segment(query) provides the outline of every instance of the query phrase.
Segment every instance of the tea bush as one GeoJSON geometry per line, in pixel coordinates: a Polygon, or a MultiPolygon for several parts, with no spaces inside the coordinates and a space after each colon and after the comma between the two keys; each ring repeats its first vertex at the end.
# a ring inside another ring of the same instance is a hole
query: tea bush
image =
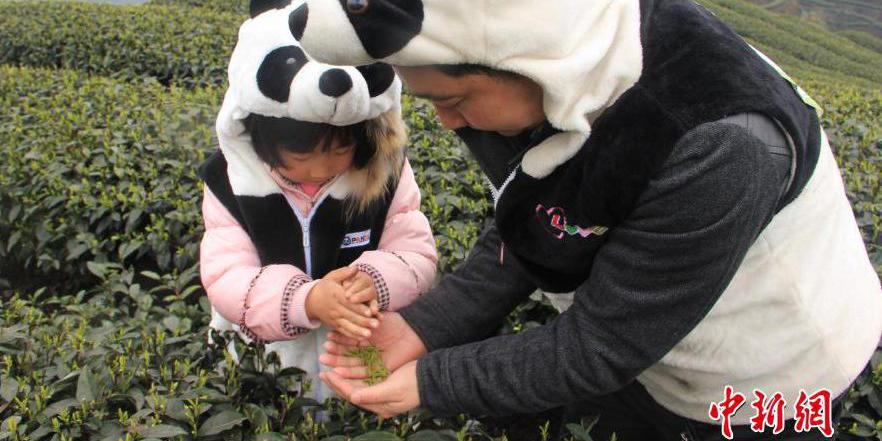
{"type": "Polygon", "coordinates": [[[877,52],[878,53],[882,53],[882,39],[872,34],[862,31],[850,30],[836,32],[840,35],[863,47],[877,52]]]}
{"type": "MultiPolygon", "coordinates": [[[[882,81],[882,56],[847,39],[825,30],[821,27],[792,17],[787,17],[772,13],[758,6],[740,0],[701,0],[701,3],[735,30],[739,35],[760,43],[761,48],[774,48],[810,65],[864,80],[878,88],[882,81]]],[[[827,79],[820,76],[819,80],[827,79]]]]}
{"type": "Polygon", "coordinates": [[[216,89],[165,88],[156,83],[125,83],[75,72],[0,66],[0,161],[0,278],[12,279],[14,286],[70,284],[75,287],[88,285],[86,262],[116,260],[139,264],[142,268],[163,272],[181,271],[194,264],[201,232],[200,193],[195,167],[213,148],[213,123],[220,96],[216,89]]]}
{"type": "Polygon", "coordinates": [[[197,303],[183,287],[197,282],[194,274],[173,278],[161,278],[158,285],[149,290],[134,282],[137,275],[117,264],[105,264],[95,269],[101,281],[88,291],[63,291],[63,295],[49,296],[42,290],[0,298],[0,440],[59,440],[87,439],[113,441],[143,439],[258,440],[393,441],[406,439],[414,441],[448,441],[470,439],[493,439],[501,434],[488,424],[465,416],[440,420],[422,411],[384,421],[337,399],[320,403],[301,397],[298,391],[307,386],[296,368],[279,369],[277,356],[266,356],[261,347],[247,345],[233,333],[210,336],[214,344],[208,346],[206,330],[209,307],[204,295],[197,303]],[[240,357],[238,365],[223,347],[232,343],[240,357]]]}
{"type": "MultiPolygon", "coordinates": [[[[42,2],[0,2],[0,64],[0,167],[0,439],[177,439],[438,440],[499,438],[502,426],[492,419],[465,416],[442,420],[421,412],[383,422],[340,402],[317,403],[298,397],[299,375],[295,370],[280,371],[257,347],[246,347],[234,335],[217,336],[218,346],[205,345],[208,307],[198,281],[197,251],[202,229],[199,207],[202,188],[195,175],[196,165],[217,146],[212,132],[229,52],[248,5],[238,0],[154,0],[150,6],[127,6],[42,2]],[[244,361],[236,366],[220,348],[227,340],[237,347],[244,361]]],[[[843,174],[847,191],[876,270],[882,276],[882,98],[874,54],[854,47],[845,39],[803,34],[734,0],[705,0],[706,4],[794,75],[826,109],[823,121],[843,174]]],[[[404,115],[410,130],[410,157],[439,249],[441,273],[450,271],[464,258],[482,228],[491,222],[492,210],[481,173],[453,134],[442,130],[426,102],[404,96],[404,115]]],[[[872,372],[860,378],[846,401],[839,437],[843,439],[882,439],[882,352],[876,351],[872,372]]],[[[540,297],[535,297],[512,312],[498,333],[517,332],[549,321],[554,313],[540,297]]],[[[582,426],[571,427],[575,439],[587,440],[582,426]]],[[[539,440],[543,430],[530,426],[539,440]]]]}
{"type": "Polygon", "coordinates": [[[459,262],[463,260],[481,231],[492,222],[492,208],[485,178],[477,165],[459,139],[451,132],[443,129],[434,116],[434,112],[425,101],[404,94],[403,101],[404,116],[410,134],[408,156],[414,168],[416,179],[422,194],[421,210],[428,216],[439,250],[439,271],[448,272],[459,262]]]}
{"type": "Polygon", "coordinates": [[[161,5],[184,6],[188,7],[201,8],[218,12],[228,12],[238,14],[246,18],[249,14],[249,9],[250,1],[246,0],[150,0],[148,4],[157,5],[161,5]]]}
{"type": "MultiPolygon", "coordinates": [[[[296,369],[279,369],[277,357],[266,355],[260,346],[247,345],[233,333],[207,335],[208,299],[197,294],[198,276],[195,272],[162,276],[148,272],[138,273],[117,263],[92,264],[96,282],[92,288],[78,291],[63,289],[55,296],[42,289],[32,291],[4,290],[0,296],[0,440],[63,441],[81,439],[108,441],[145,439],[210,440],[408,441],[507,440],[495,419],[463,415],[453,418],[437,418],[422,410],[385,421],[334,398],[321,404],[301,396],[298,391],[310,386],[296,369]],[[240,357],[238,365],[223,348],[232,343],[240,357]],[[135,281],[144,277],[156,283],[149,289],[135,281]]],[[[847,401],[838,438],[852,440],[868,439],[878,433],[874,420],[879,420],[882,391],[882,350],[874,358],[875,371],[861,378],[847,401]]],[[[540,423],[522,426],[524,439],[545,439],[556,430],[540,423]]],[[[593,423],[567,426],[572,440],[591,441],[585,430],[593,423]]]]}
{"type": "Polygon", "coordinates": [[[121,6],[104,4],[46,1],[0,2],[0,63],[24,66],[78,69],[84,72],[126,80],[150,77],[162,84],[187,87],[220,86],[226,84],[226,68],[230,54],[235,45],[238,27],[244,19],[241,15],[185,7],[140,5],[136,6],[121,6]]]}
{"type": "MultiPolygon", "coordinates": [[[[0,279],[15,280],[14,286],[63,284],[88,285],[86,262],[119,261],[160,272],[183,271],[196,263],[202,228],[200,206],[202,188],[196,176],[196,167],[216,146],[213,121],[221,99],[219,89],[165,88],[154,83],[124,83],[74,72],[7,67],[0,67],[0,104],[5,110],[0,119],[0,217],[0,279]]],[[[424,197],[422,207],[430,219],[441,253],[441,269],[446,271],[463,258],[490,214],[484,185],[474,162],[467,159],[452,135],[443,134],[425,104],[406,98],[405,111],[411,130],[411,157],[424,197]]]]}

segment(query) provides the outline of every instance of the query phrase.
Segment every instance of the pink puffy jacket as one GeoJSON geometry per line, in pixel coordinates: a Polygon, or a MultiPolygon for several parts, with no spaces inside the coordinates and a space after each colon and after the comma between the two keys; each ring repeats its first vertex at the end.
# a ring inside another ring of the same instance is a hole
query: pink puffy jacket
{"type": "MultiPolygon", "coordinates": [[[[421,196],[409,163],[405,161],[397,188],[388,212],[383,233],[377,250],[364,252],[353,264],[374,269],[372,276],[379,293],[384,283],[389,293],[389,310],[396,310],[411,303],[416,297],[431,288],[436,272],[437,255],[434,239],[427,219],[419,209],[421,196]]],[[[243,304],[251,282],[260,270],[261,266],[256,250],[247,233],[206,185],[204,190],[203,215],[206,230],[201,243],[200,254],[201,279],[213,308],[229,322],[238,323],[244,312],[243,304]]],[[[282,318],[285,313],[294,326],[309,329],[318,328],[322,323],[308,318],[305,312],[305,301],[316,281],[304,284],[297,289],[291,302],[283,309],[282,301],[284,288],[293,277],[308,276],[301,269],[291,265],[269,265],[257,278],[249,296],[249,307],[245,324],[256,337],[266,341],[290,340],[282,330],[282,318]]],[[[273,174],[288,200],[304,213],[311,212],[313,205],[329,187],[324,187],[311,197],[289,185],[273,174]]]]}

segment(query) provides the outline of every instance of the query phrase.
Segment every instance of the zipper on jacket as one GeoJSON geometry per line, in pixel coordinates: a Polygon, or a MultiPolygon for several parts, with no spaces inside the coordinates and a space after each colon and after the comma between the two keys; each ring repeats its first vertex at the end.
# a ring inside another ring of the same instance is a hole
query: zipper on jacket
{"type": "Polygon", "coordinates": [[[291,207],[301,226],[302,240],[302,244],[304,255],[305,268],[303,270],[309,277],[314,278],[312,271],[312,265],[311,244],[310,231],[311,221],[320,206],[329,195],[330,191],[326,191],[312,206],[306,216],[302,214],[294,202],[285,194],[285,197],[291,207]]]}
{"type": "MultiPolygon", "coordinates": [[[[330,192],[328,191],[317,200],[312,206],[306,216],[302,214],[294,202],[286,194],[284,197],[291,207],[300,224],[301,228],[305,267],[303,270],[309,277],[315,279],[312,270],[311,241],[310,236],[310,229],[311,221],[318,209],[330,192]]],[[[322,392],[320,384],[315,392],[319,402],[323,402],[326,398],[322,392]]],[[[321,372],[321,366],[316,357],[316,373],[321,372]]],[[[310,337],[318,339],[318,333],[310,337]]]]}
{"type": "Polygon", "coordinates": [[[302,227],[303,246],[305,261],[306,271],[312,278],[311,252],[310,235],[310,231],[311,213],[310,216],[306,219],[306,223],[302,227]]]}

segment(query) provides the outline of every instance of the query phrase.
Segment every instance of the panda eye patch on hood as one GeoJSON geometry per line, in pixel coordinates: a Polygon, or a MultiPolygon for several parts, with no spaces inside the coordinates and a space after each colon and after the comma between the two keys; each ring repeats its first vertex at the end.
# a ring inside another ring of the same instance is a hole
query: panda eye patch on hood
{"type": "Polygon", "coordinates": [[[259,90],[266,96],[281,103],[287,102],[290,94],[290,85],[296,75],[308,61],[303,51],[299,47],[291,45],[275,49],[266,55],[257,72],[257,82],[259,90]]]}

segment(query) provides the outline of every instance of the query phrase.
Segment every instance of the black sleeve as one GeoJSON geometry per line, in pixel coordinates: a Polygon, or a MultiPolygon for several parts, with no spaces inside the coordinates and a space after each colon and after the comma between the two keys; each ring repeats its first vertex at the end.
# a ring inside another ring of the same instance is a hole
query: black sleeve
{"type": "Polygon", "coordinates": [[[501,240],[495,226],[489,226],[477,241],[464,263],[452,273],[442,278],[437,286],[410,305],[398,311],[423,341],[429,351],[475,341],[492,335],[499,327],[507,315],[536,289],[536,285],[526,279],[512,260],[501,258],[501,240]]]}
{"type": "MultiPolygon", "coordinates": [[[[475,343],[431,352],[416,363],[421,405],[439,416],[460,413],[500,415],[541,411],[589,397],[609,394],[628,384],[641,372],[656,362],[702,320],[730,281],[752,243],[774,214],[781,186],[787,177],[787,162],[774,159],[760,141],[744,128],[730,123],[716,122],[700,126],[682,137],[660,172],[652,179],[635,208],[623,224],[610,231],[608,242],[599,250],[587,281],[577,289],[573,306],[546,325],[513,335],[500,336],[475,343]]],[[[458,310],[469,308],[465,305],[447,305],[458,310]]]]}

